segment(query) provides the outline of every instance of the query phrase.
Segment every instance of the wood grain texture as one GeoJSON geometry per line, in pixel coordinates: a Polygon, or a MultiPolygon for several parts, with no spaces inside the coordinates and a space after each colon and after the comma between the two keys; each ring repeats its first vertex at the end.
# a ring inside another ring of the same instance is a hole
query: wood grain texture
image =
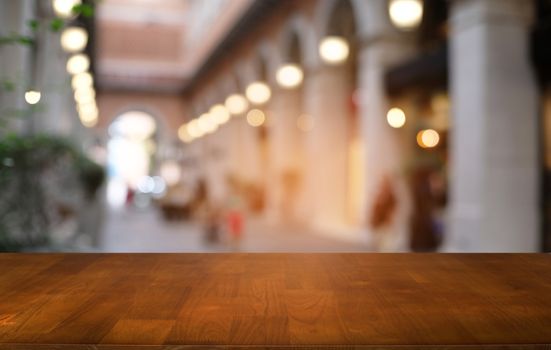
{"type": "Polygon", "coordinates": [[[328,348],[411,349],[551,349],[551,256],[538,254],[345,254],[0,254],[0,349],[115,349],[266,348],[296,347],[302,349],[328,348]]]}

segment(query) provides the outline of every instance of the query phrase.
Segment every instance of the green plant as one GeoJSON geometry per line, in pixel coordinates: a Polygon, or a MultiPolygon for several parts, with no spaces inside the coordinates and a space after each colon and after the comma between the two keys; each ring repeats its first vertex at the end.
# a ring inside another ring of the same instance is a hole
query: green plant
{"type": "Polygon", "coordinates": [[[49,185],[46,180],[49,174],[54,174],[56,178],[62,181],[74,179],[76,186],[63,186],[60,191],[75,191],[79,188],[87,199],[91,199],[105,180],[104,168],[92,161],[65,139],[47,135],[27,136],[10,135],[0,141],[0,218],[0,251],[14,251],[29,247],[48,244],[52,212],[68,213],[72,210],[53,201],[47,192],[49,185]]]}

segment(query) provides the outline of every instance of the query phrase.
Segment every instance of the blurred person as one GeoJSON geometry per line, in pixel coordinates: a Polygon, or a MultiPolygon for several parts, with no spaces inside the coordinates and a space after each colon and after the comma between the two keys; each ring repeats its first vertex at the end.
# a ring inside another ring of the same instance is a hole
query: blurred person
{"type": "Polygon", "coordinates": [[[442,241],[444,232],[443,217],[443,209],[445,205],[445,190],[444,181],[439,173],[428,167],[420,167],[414,171],[411,177],[411,185],[413,205],[413,212],[410,221],[410,250],[417,252],[424,252],[437,250],[442,241]]]}
{"type": "Polygon", "coordinates": [[[220,230],[221,212],[219,206],[211,203],[206,206],[204,216],[204,241],[209,244],[214,244],[219,242],[220,238],[220,230]]]}
{"type": "Polygon", "coordinates": [[[226,213],[225,217],[226,221],[226,228],[230,245],[234,246],[234,249],[238,249],[239,245],[244,233],[245,218],[244,217],[245,206],[242,197],[240,182],[231,175],[227,179],[229,191],[228,192],[226,213]]]}
{"type": "Polygon", "coordinates": [[[283,190],[283,194],[282,209],[283,217],[289,222],[295,222],[298,220],[295,216],[296,209],[300,183],[300,178],[298,172],[294,169],[288,169],[282,173],[281,179],[283,190]]]}
{"type": "Polygon", "coordinates": [[[191,202],[191,208],[194,214],[200,216],[205,209],[207,203],[208,197],[208,190],[206,182],[204,179],[198,179],[193,198],[191,202]]]}
{"type": "Polygon", "coordinates": [[[389,176],[385,175],[382,180],[382,182],[375,200],[372,213],[370,217],[370,223],[373,233],[373,246],[376,251],[385,251],[393,244],[392,239],[392,222],[395,216],[397,208],[397,200],[395,191],[393,187],[389,176]]]}
{"type": "Polygon", "coordinates": [[[238,206],[233,206],[228,210],[227,215],[227,227],[229,236],[230,244],[236,248],[237,248],[242,238],[244,229],[244,218],[243,211],[239,210],[238,206]]]}
{"type": "Polygon", "coordinates": [[[164,197],[159,200],[159,205],[164,219],[168,221],[175,220],[185,220],[190,219],[192,208],[193,193],[187,184],[181,183],[169,187],[164,197]]]}
{"type": "Polygon", "coordinates": [[[135,197],[135,190],[129,186],[127,186],[126,198],[125,201],[126,207],[130,207],[133,206],[135,197]]]}

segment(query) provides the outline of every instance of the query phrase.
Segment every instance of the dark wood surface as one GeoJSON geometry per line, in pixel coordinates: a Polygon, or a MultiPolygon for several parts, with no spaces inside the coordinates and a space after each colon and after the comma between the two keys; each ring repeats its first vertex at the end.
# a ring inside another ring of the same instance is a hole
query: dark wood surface
{"type": "Polygon", "coordinates": [[[402,348],[407,345],[419,349],[505,348],[550,349],[551,339],[551,255],[523,254],[342,254],[0,254],[0,349],[126,349],[130,346],[144,345],[143,349],[186,349],[192,347],[227,346],[240,347],[253,346],[257,348],[291,346],[315,348],[345,346],[353,348],[402,348]]]}

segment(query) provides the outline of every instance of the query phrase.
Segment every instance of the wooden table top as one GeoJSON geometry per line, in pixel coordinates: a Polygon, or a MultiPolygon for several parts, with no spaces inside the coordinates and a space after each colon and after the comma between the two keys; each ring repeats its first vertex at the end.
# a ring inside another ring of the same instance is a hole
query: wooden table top
{"type": "Polygon", "coordinates": [[[499,348],[551,349],[551,330],[551,255],[533,254],[344,254],[0,254],[0,349],[126,349],[130,346],[149,345],[142,349],[180,349],[215,345],[237,348],[251,346],[258,348],[294,346],[309,348],[346,346],[356,348],[402,348],[407,345],[417,349],[480,348],[484,346],[499,348]]]}

